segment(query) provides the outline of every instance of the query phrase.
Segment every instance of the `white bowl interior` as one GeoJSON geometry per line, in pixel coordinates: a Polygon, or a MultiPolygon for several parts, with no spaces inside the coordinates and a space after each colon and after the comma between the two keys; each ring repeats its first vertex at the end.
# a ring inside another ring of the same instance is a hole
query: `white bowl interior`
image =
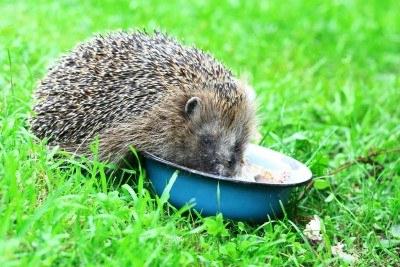
{"type": "Polygon", "coordinates": [[[245,159],[251,163],[261,166],[265,168],[273,173],[279,174],[285,172],[286,179],[284,184],[296,184],[305,182],[311,179],[312,174],[309,168],[305,165],[294,159],[279,152],[263,147],[252,144],[250,144],[247,148],[245,152],[245,159]]]}

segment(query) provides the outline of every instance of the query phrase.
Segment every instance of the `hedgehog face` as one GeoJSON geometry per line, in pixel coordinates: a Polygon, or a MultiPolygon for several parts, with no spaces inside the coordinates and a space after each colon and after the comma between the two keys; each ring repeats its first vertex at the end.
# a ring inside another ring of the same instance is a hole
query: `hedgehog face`
{"type": "MultiPolygon", "coordinates": [[[[243,120],[240,112],[230,112],[223,109],[221,105],[215,105],[206,99],[202,99],[198,97],[192,97],[186,102],[185,110],[188,120],[191,138],[185,145],[185,149],[192,150],[183,154],[189,155],[186,160],[186,166],[213,174],[230,177],[238,174],[243,160],[243,152],[248,140],[250,130],[250,126],[247,120],[243,120]]],[[[244,108],[243,112],[247,112],[244,108]]]]}
{"type": "Polygon", "coordinates": [[[243,149],[245,142],[239,138],[237,138],[235,134],[231,132],[225,132],[225,130],[221,128],[219,123],[215,123],[214,125],[208,124],[203,127],[196,136],[198,153],[196,153],[200,160],[199,165],[202,170],[211,173],[228,177],[236,175],[239,171],[243,157],[243,149]]]}

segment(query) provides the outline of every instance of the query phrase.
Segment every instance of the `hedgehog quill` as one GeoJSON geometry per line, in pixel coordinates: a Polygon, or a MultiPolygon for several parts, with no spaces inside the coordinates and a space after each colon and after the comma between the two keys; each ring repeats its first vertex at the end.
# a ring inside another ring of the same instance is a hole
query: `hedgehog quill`
{"type": "Polygon", "coordinates": [[[238,79],[218,61],[208,54],[196,48],[182,45],[176,40],[162,33],[149,34],[140,32],[116,32],[103,36],[97,36],[77,46],[53,65],[39,84],[35,94],[36,102],[30,123],[32,132],[39,138],[47,138],[49,146],[58,146],[67,151],[82,155],[90,155],[89,145],[95,138],[99,138],[99,151],[101,160],[117,163],[129,154],[131,145],[139,151],[146,151],[169,161],[191,168],[223,176],[234,176],[239,172],[244,150],[255,127],[252,93],[247,85],[238,79]]]}

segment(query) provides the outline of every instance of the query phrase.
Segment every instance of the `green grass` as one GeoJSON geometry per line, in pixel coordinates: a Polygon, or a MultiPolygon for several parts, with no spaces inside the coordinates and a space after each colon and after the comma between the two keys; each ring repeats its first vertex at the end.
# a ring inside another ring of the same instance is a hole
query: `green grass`
{"type": "Polygon", "coordinates": [[[279,266],[346,265],[344,261],[330,254],[330,246],[339,241],[344,243],[346,252],[358,256],[357,266],[400,266],[400,239],[393,227],[400,224],[400,153],[395,151],[380,154],[374,162],[364,163],[360,161],[334,175],[326,175],[342,164],[377,150],[398,148],[400,144],[400,1],[264,1],[257,6],[248,1],[211,2],[195,1],[190,5],[186,2],[148,1],[140,4],[136,1],[81,1],[73,0],[51,1],[2,1],[0,5],[0,221],[0,261],[3,266],[106,265],[116,266],[167,265],[268,265],[279,266]],[[156,198],[150,193],[145,174],[135,173],[136,179],[125,184],[115,174],[110,177],[105,173],[105,166],[97,161],[92,164],[67,158],[53,158],[55,152],[36,142],[27,129],[27,119],[31,112],[33,91],[36,83],[45,73],[48,65],[79,42],[98,32],[122,29],[161,28],[188,44],[193,44],[212,53],[238,74],[247,74],[258,95],[260,126],[264,145],[291,155],[308,164],[315,175],[327,182],[325,190],[312,187],[299,202],[296,210],[293,206],[285,218],[256,225],[227,221],[220,217],[201,218],[191,213],[169,207],[164,198],[156,198]],[[320,216],[324,223],[324,243],[310,244],[302,233],[306,224],[314,214],[320,216]]]}

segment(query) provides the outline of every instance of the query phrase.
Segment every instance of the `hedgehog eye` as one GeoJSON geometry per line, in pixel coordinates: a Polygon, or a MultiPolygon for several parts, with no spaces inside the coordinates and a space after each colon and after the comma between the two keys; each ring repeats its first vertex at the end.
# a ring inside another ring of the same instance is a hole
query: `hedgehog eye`
{"type": "Polygon", "coordinates": [[[209,136],[204,136],[201,141],[202,145],[207,146],[211,145],[212,143],[212,138],[209,136]]]}
{"type": "Polygon", "coordinates": [[[235,158],[233,157],[229,160],[228,161],[228,167],[231,168],[234,166],[235,162],[235,158]]]}
{"type": "Polygon", "coordinates": [[[239,153],[241,150],[241,144],[240,143],[236,143],[234,146],[234,151],[235,153],[239,153]]]}

